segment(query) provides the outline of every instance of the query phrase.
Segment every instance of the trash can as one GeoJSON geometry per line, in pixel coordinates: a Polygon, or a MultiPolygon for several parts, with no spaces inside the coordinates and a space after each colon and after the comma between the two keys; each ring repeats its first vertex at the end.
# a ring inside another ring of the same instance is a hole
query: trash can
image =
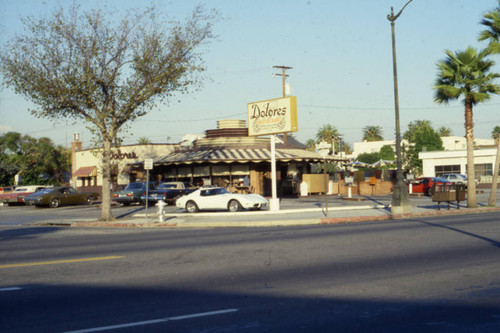
{"type": "Polygon", "coordinates": [[[445,201],[448,205],[447,209],[450,210],[450,204],[452,201],[456,201],[458,210],[460,207],[460,201],[464,201],[466,192],[465,190],[465,186],[461,184],[449,183],[434,183],[432,189],[433,189],[432,202],[438,202],[438,210],[440,210],[440,204],[445,201]]]}

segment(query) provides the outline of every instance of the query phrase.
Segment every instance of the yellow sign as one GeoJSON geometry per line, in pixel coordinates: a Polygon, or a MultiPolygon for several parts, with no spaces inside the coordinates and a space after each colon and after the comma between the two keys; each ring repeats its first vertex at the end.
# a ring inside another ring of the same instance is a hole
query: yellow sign
{"type": "Polygon", "coordinates": [[[247,108],[248,124],[249,136],[254,136],[274,134],[298,131],[297,116],[297,105],[296,96],[291,96],[289,97],[272,99],[258,102],[248,103],[247,108]]]}

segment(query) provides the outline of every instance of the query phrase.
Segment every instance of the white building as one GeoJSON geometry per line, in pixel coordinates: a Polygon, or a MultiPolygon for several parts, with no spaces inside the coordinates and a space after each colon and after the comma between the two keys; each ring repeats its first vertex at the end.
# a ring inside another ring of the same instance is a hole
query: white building
{"type": "MultiPolygon", "coordinates": [[[[395,152],[395,140],[383,140],[385,141],[380,141],[366,142],[368,141],[354,143],[353,147],[353,151],[352,158],[356,159],[358,155],[364,153],[378,153],[383,146],[388,145],[392,147],[395,152]]],[[[441,137],[443,144],[444,150],[447,151],[466,150],[466,141],[465,137],[453,136],[449,136],[447,137],[441,137]]],[[[488,139],[474,138],[474,144],[476,148],[491,148],[495,147],[495,143],[493,139],[488,139]]],[[[402,140],[402,144],[407,145],[409,144],[406,140],[402,140]]]]}
{"type": "MultiPolygon", "coordinates": [[[[422,159],[423,165],[423,176],[430,177],[439,176],[446,173],[455,173],[466,174],[467,158],[467,150],[451,150],[449,151],[441,151],[423,152],[419,153],[419,158],[422,159]]],[[[480,183],[491,183],[491,180],[493,172],[493,164],[495,163],[496,155],[496,148],[490,148],[488,149],[478,149],[474,150],[475,179],[479,180],[480,183]]]]}
{"type": "MultiPolygon", "coordinates": [[[[466,174],[467,157],[466,148],[466,138],[457,136],[450,136],[446,137],[441,137],[444,149],[443,151],[421,152],[419,156],[423,163],[423,177],[432,177],[439,176],[446,173],[457,173],[466,174]]],[[[475,166],[475,173],[474,177],[482,183],[491,183],[493,166],[496,156],[496,145],[494,139],[488,139],[474,138],[474,144],[475,148],[474,152],[475,166]]],[[[388,145],[395,149],[395,140],[384,140],[386,141],[364,142],[360,142],[354,143],[354,150],[352,156],[355,160],[359,154],[366,153],[378,153],[383,146],[388,145]]],[[[402,140],[404,144],[408,144],[406,140],[402,140]]]]}

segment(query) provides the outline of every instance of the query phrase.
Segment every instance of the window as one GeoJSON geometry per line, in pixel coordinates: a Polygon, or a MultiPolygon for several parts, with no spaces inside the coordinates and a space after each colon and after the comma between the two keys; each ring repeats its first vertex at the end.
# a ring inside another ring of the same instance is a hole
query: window
{"type": "Polygon", "coordinates": [[[439,177],[443,175],[443,174],[452,173],[460,173],[460,165],[445,165],[441,166],[435,166],[435,173],[436,177],[439,177]]]}
{"type": "Polygon", "coordinates": [[[492,164],[488,163],[484,164],[475,164],[474,167],[475,175],[475,179],[481,179],[481,176],[492,176],[493,173],[492,168],[492,164]]]}

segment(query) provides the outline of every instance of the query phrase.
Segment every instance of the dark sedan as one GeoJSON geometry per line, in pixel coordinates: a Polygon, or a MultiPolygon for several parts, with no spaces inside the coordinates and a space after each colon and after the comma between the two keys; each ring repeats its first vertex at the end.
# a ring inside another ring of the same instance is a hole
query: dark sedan
{"type": "Polygon", "coordinates": [[[130,205],[132,203],[141,203],[141,196],[146,190],[146,186],[150,186],[149,187],[148,192],[154,189],[157,183],[158,182],[150,182],[146,185],[146,182],[134,182],[128,184],[124,190],[113,193],[113,200],[126,206],[130,205]]]}
{"type": "Polygon", "coordinates": [[[26,196],[24,199],[27,205],[46,206],[56,208],[62,205],[91,204],[98,198],[99,194],[97,193],[87,193],[78,191],[72,187],[66,186],[59,186],[51,188],[47,188],[26,196]]]}

